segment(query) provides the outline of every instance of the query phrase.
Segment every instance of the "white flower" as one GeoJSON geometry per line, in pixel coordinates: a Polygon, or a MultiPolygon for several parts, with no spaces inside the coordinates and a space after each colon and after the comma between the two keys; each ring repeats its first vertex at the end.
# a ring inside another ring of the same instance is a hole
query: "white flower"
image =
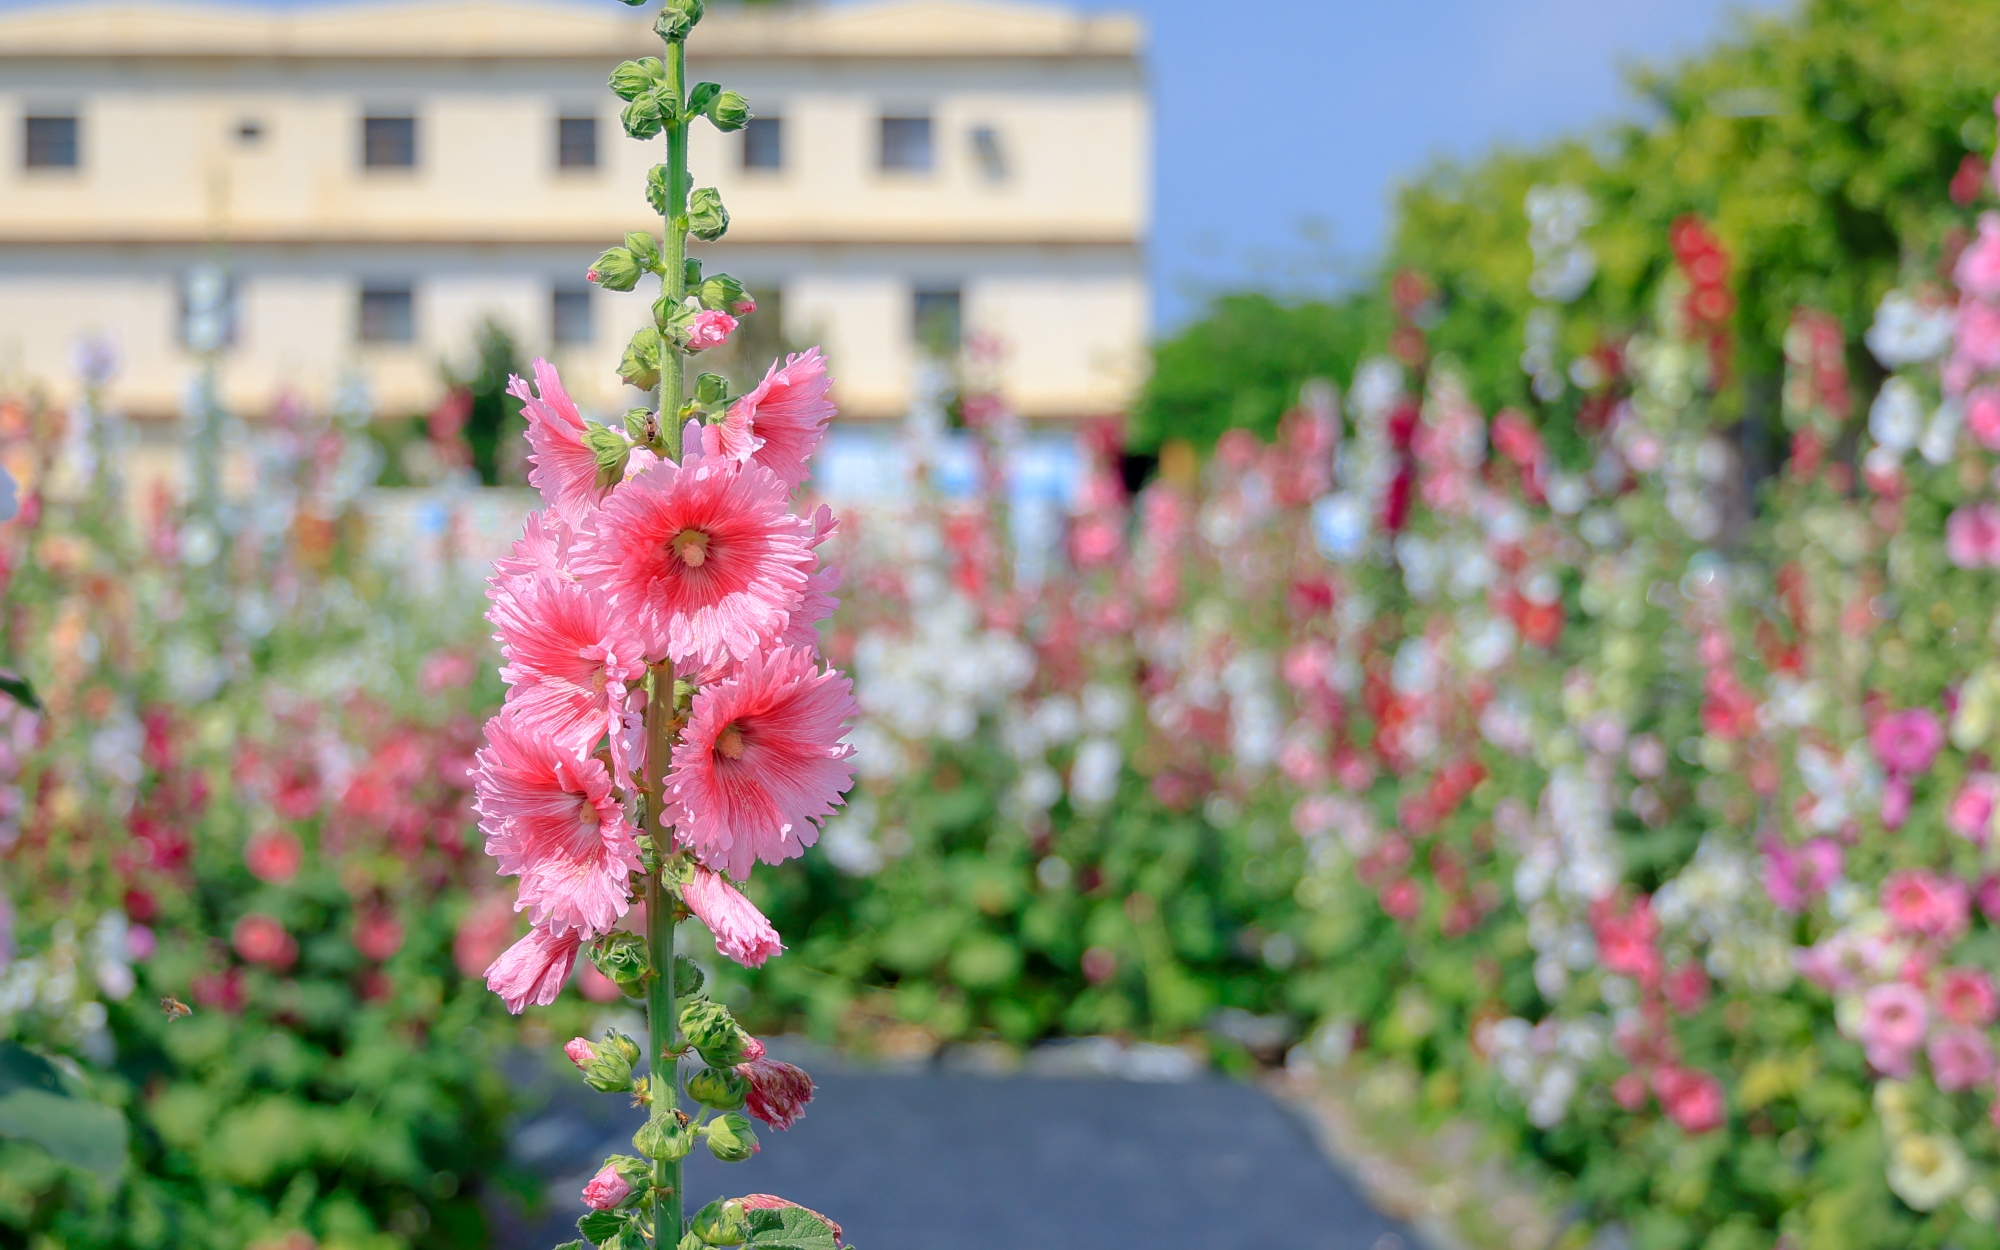
{"type": "Polygon", "coordinates": [[[1965,1188],[1971,1177],[1969,1164],[1959,1143],[1951,1137],[1940,1134],[1913,1134],[1900,1137],[1892,1143],[1886,1178],[1890,1189],[1909,1206],[1918,1211],[1932,1211],[1965,1188]]]}
{"type": "Polygon", "coordinates": [[[1921,303],[1904,292],[1890,291],[1879,305],[1874,323],[1864,337],[1867,345],[1884,367],[1893,368],[1935,359],[1950,346],[1956,327],[1956,312],[1952,307],[1921,303]]]}
{"type": "Polygon", "coordinates": [[[1083,810],[1097,810],[1107,805],[1116,797],[1122,766],[1122,754],[1117,744],[1105,738],[1086,738],[1077,748],[1070,772],[1069,791],[1073,804],[1083,810]]]}
{"type": "Polygon", "coordinates": [[[1371,532],[1366,502],[1351,492],[1339,492],[1322,497],[1313,504],[1311,525],[1315,543],[1322,555],[1328,560],[1345,563],[1357,559],[1365,550],[1371,532]]]}
{"type": "Polygon", "coordinates": [[[1922,401],[1914,386],[1905,378],[1893,377],[1884,383],[1870,410],[1869,432],[1879,445],[1900,453],[1913,448],[1922,436],[1925,420],[1922,401]]]}

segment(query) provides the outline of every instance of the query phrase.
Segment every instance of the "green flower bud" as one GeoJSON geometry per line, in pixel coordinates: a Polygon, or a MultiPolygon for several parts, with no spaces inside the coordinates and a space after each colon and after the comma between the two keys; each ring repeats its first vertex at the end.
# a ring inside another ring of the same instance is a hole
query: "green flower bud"
{"type": "Polygon", "coordinates": [[[636,1149],[649,1159],[673,1161],[684,1158],[692,1151],[695,1135],[694,1130],[682,1121],[678,1113],[668,1110],[649,1118],[634,1135],[633,1142],[636,1149]]]}
{"type": "Polygon", "coordinates": [[[684,262],[684,285],[691,289],[699,287],[703,280],[702,274],[703,270],[702,263],[697,257],[688,257],[684,262]]]}
{"type": "Polygon", "coordinates": [[[705,81],[696,83],[689,91],[687,101],[687,110],[690,116],[704,112],[710,103],[723,92],[719,84],[705,81]]]}
{"type": "Polygon", "coordinates": [[[720,1110],[732,1110],[743,1106],[749,1091],[749,1081],[733,1069],[708,1067],[694,1074],[686,1081],[689,1095],[702,1104],[720,1110]]]}
{"type": "Polygon", "coordinates": [[[650,231],[635,231],[625,235],[624,245],[633,255],[636,261],[648,272],[659,272],[662,266],[659,242],[650,231]]]}
{"type": "Polygon", "coordinates": [[[690,1043],[710,1067],[731,1068],[747,1059],[750,1037],[736,1022],[726,1007],[707,999],[697,999],[688,1002],[681,1012],[681,1028],[690,1043]]]}
{"type": "Polygon", "coordinates": [[[690,1231],[679,1243],[676,1250],[704,1250],[708,1243],[704,1242],[698,1234],[690,1231]]]}
{"type": "Polygon", "coordinates": [[[662,61],[654,56],[622,62],[611,74],[609,84],[611,91],[621,99],[631,101],[643,94],[652,91],[666,80],[662,61]]]}
{"type": "Polygon", "coordinates": [[[607,1030],[602,1041],[594,1045],[583,1038],[574,1039],[565,1046],[565,1053],[579,1069],[590,1087],[601,1092],[626,1092],[632,1087],[632,1069],[641,1056],[640,1046],[633,1039],[614,1030],[607,1030]]]}
{"type": "Polygon", "coordinates": [[[711,408],[724,404],[728,398],[728,380],[721,375],[710,373],[703,373],[697,378],[695,392],[696,403],[711,408]]]}
{"type": "Polygon", "coordinates": [[[690,194],[688,208],[688,229],[696,238],[706,241],[715,241],[727,233],[729,217],[716,188],[697,188],[690,194]]]}
{"type": "Polygon", "coordinates": [[[637,139],[647,139],[659,134],[670,119],[663,111],[661,99],[657,92],[648,91],[629,102],[621,112],[621,123],[628,136],[637,139]]]}
{"type": "Polygon", "coordinates": [[[734,91],[723,91],[705,105],[705,113],[718,130],[730,132],[742,129],[752,117],[745,98],[734,91]]]}
{"type": "Polygon", "coordinates": [[[633,444],[623,434],[604,426],[591,423],[586,425],[582,441],[593,453],[598,469],[597,483],[601,488],[614,485],[622,479],[633,444]]]}
{"type": "Polygon", "coordinates": [[[749,1234],[748,1222],[740,1200],[716,1199],[693,1215],[691,1230],[705,1245],[721,1247],[740,1245],[747,1241],[749,1234]]]}
{"type": "Polygon", "coordinates": [[[708,1145],[712,1155],[722,1162],[741,1162],[747,1160],[758,1151],[757,1141],[748,1119],[740,1113],[729,1112],[710,1122],[705,1131],[708,1145]]]}
{"type": "Polygon", "coordinates": [[[675,995],[679,1000],[690,1000],[702,992],[705,981],[705,975],[699,965],[688,955],[676,955],[674,962],[675,995]]]}
{"type": "Polygon", "coordinates": [[[614,247],[603,252],[592,265],[586,275],[588,280],[608,290],[629,291],[633,289],[644,270],[637,257],[626,247],[614,247]]]}
{"type": "Polygon", "coordinates": [[[697,288],[700,301],[707,308],[725,311],[740,315],[747,297],[745,290],[739,281],[726,274],[718,274],[701,282],[697,288]]]}
{"type": "Polygon", "coordinates": [[[642,327],[633,337],[625,352],[618,369],[618,375],[630,385],[642,390],[651,390],[659,384],[661,342],[658,332],[652,327],[642,327]]]}
{"type": "Polygon", "coordinates": [[[669,42],[683,42],[704,14],[703,0],[668,0],[664,9],[655,20],[654,29],[659,37],[669,42]]]}
{"type": "Polygon", "coordinates": [[[615,931],[596,938],[590,949],[590,959],[600,972],[618,985],[622,992],[634,997],[643,997],[645,979],[650,969],[644,938],[631,932],[615,931]]]}
{"type": "Polygon", "coordinates": [[[663,216],[668,215],[668,167],[664,164],[656,164],[649,170],[647,178],[646,195],[649,204],[656,214],[663,216]]]}

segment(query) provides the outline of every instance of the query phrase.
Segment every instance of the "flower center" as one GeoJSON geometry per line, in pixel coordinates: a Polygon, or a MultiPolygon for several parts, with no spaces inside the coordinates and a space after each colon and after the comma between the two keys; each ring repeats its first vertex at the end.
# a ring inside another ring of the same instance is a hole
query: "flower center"
{"type": "Polygon", "coordinates": [[[587,827],[599,826],[601,818],[595,806],[586,796],[582,801],[578,814],[578,819],[581,824],[587,827]]]}
{"type": "Polygon", "coordinates": [[[706,561],[710,536],[702,531],[690,528],[681,531],[670,540],[669,547],[684,564],[691,568],[701,568],[706,561]]]}
{"type": "Polygon", "coordinates": [[[740,759],[744,753],[744,744],[742,731],[733,723],[724,727],[717,736],[715,749],[726,758],[731,760],[740,759]]]}

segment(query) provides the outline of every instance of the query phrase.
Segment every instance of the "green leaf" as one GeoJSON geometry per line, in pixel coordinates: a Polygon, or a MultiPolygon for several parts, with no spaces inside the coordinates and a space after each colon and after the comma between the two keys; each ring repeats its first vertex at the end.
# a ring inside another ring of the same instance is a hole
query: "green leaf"
{"type": "Polygon", "coordinates": [[[749,1213],[750,1237],[745,1244],[767,1250],[837,1250],[837,1242],[831,1228],[819,1217],[801,1206],[756,1209],[749,1213]]]}
{"type": "Polygon", "coordinates": [[[0,1095],[21,1088],[34,1088],[57,1094],[66,1093],[59,1071],[46,1058],[13,1042],[0,1042],[0,1095]]]}
{"type": "Polygon", "coordinates": [[[127,1160],[127,1123],[117,1109],[32,1086],[20,1086],[0,1097],[0,1135],[31,1142],[62,1162],[114,1182],[123,1171],[127,1160]]]}
{"type": "Polygon", "coordinates": [[[628,1217],[618,1212],[592,1210],[581,1217],[577,1223],[578,1230],[590,1242],[600,1245],[622,1232],[628,1222],[628,1217]]]}
{"type": "Polygon", "coordinates": [[[26,678],[9,672],[0,671],[0,691],[31,710],[41,711],[41,705],[31,685],[26,678]]]}

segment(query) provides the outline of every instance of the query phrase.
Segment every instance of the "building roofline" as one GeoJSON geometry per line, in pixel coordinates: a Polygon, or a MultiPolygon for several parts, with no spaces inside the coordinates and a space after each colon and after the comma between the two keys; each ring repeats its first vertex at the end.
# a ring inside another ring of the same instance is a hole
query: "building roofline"
{"type": "MultiPolygon", "coordinates": [[[[646,15],[536,0],[421,0],[417,3],[328,4],[279,12],[196,3],[147,3],[140,0],[64,0],[0,14],[0,59],[384,59],[497,58],[530,60],[622,57],[658,51],[646,15]]],[[[704,59],[1137,59],[1142,49],[1142,23],[1130,13],[1088,14],[1056,7],[984,0],[891,0],[863,5],[716,6],[702,23],[698,53],[704,59]]]]}

